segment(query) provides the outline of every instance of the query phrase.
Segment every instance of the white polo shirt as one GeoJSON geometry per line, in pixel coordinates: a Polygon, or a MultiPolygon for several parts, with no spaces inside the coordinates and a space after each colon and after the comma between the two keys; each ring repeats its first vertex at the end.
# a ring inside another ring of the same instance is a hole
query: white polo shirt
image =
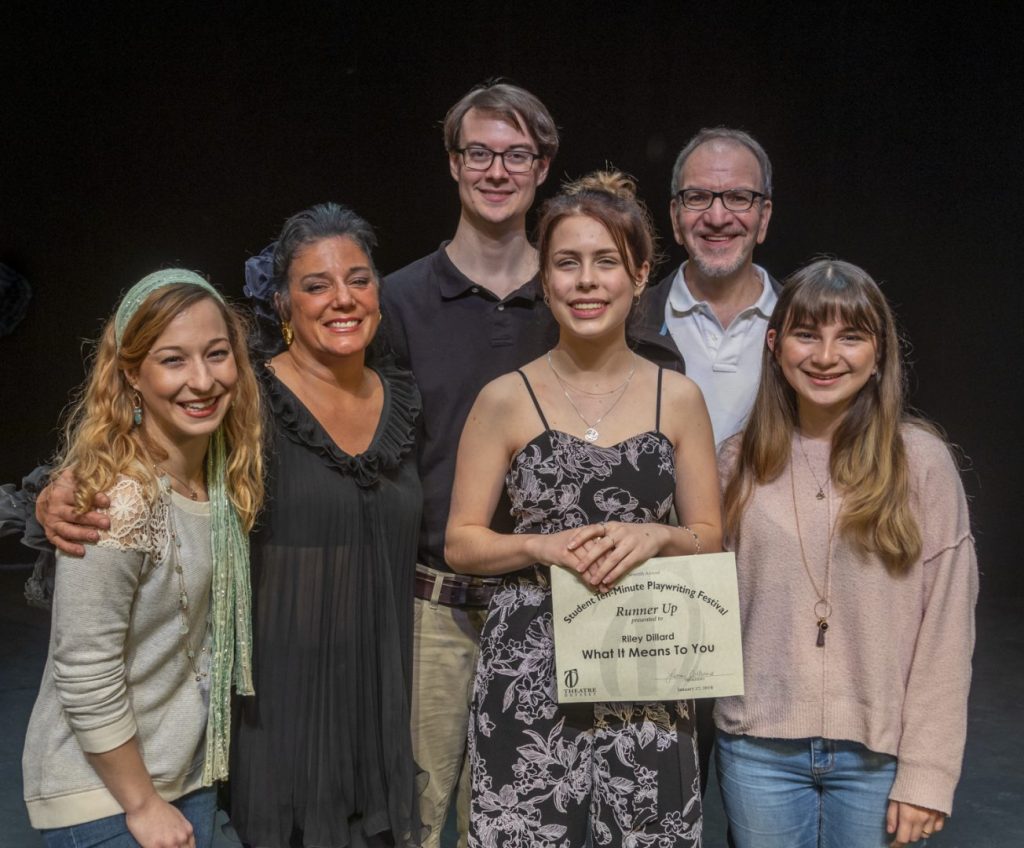
{"type": "Polygon", "coordinates": [[[707,302],[695,300],[684,280],[685,262],[673,278],[665,309],[665,327],[684,357],[686,373],[701,388],[710,414],[716,448],[726,439],[742,429],[751,410],[759,381],[763,344],[769,319],[777,300],[777,296],[764,269],[754,265],[762,283],[762,292],[757,301],[737,314],[727,329],[723,328],[707,302]]]}

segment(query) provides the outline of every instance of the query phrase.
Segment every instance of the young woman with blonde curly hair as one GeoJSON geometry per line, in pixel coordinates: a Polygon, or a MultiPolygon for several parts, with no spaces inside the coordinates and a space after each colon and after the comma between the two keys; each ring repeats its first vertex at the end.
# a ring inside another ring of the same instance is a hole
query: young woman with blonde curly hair
{"type": "Polygon", "coordinates": [[[58,555],[50,648],[40,692],[30,721],[23,758],[25,795],[30,818],[48,846],[135,845],[151,848],[210,846],[215,810],[213,782],[227,777],[231,685],[251,693],[248,534],[263,499],[259,390],[248,361],[244,323],[209,283],[189,270],[168,269],[147,276],[129,290],[103,332],[86,385],[70,419],[61,469],[73,468],[76,506],[84,512],[99,492],[109,497],[109,527],[81,558],[58,555]]]}
{"type": "Polygon", "coordinates": [[[900,347],[892,312],[878,286],[862,268],[826,258],[797,271],[785,285],[769,324],[759,391],[745,432],[726,442],[720,455],[727,545],[736,551],[744,639],[745,695],[716,702],[718,776],[732,835],[738,848],[861,848],[912,843],[941,829],[951,808],[964,748],[978,575],[966,500],[951,452],[932,426],[907,413],[900,347]]]}

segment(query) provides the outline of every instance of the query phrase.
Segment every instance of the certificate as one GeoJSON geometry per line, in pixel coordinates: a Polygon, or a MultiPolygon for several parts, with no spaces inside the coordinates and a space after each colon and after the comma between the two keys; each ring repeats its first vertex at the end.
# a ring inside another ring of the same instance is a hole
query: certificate
{"type": "Polygon", "coordinates": [[[607,593],[594,592],[572,572],[554,566],[550,569],[553,609],[557,697],[560,703],[598,701],[664,701],[743,694],[743,673],[739,607],[734,553],[718,553],[679,557],[652,558],[629,572],[607,593]]]}

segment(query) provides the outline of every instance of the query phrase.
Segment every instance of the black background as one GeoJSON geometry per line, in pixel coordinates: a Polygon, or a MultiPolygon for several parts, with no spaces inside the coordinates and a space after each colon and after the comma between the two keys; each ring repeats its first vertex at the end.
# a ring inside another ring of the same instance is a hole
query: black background
{"type": "MultiPolygon", "coordinates": [[[[699,127],[722,123],[748,129],[766,146],[776,170],[773,220],[757,260],[779,277],[823,251],[860,264],[882,282],[912,343],[912,398],[962,449],[987,596],[1024,598],[1021,503],[1022,232],[1022,26],[1011,3],[886,8],[857,2],[800,5],[674,2],[626,4],[502,3],[404,5],[360,2],[173,4],[4,4],[0,19],[0,258],[30,279],[35,295],[23,324],[0,342],[0,480],[14,480],[52,452],[59,412],[82,375],[83,339],[92,339],[122,290],[157,266],[180,265],[204,271],[229,294],[240,295],[243,260],[269,242],[287,214],[327,198],[349,203],[376,226],[382,244],[375,257],[385,273],[430,251],[454,232],[459,208],[438,126],[447,108],[474,83],[505,74],[547,103],[563,133],[563,147],[539,196],[551,195],[559,182],[610,162],[636,175],[662,233],[670,267],[683,257],[672,241],[667,214],[671,165],[678,150],[699,127]]],[[[3,559],[24,556],[12,545],[3,546],[3,559]]]]}

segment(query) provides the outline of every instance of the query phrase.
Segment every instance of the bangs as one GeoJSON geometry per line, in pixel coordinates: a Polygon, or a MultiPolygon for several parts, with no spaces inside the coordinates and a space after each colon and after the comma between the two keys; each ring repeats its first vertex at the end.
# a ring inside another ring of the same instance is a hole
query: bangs
{"type": "Polygon", "coordinates": [[[793,293],[781,331],[784,335],[795,327],[806,326],[814,327],[829,324],[833,322],[865,332],[877,337],[882,335],[882,320],[873,298],[867,296],[863,285],[840,274],[832,267],[828,273],[814,279],[805,278],[793,293]]]}

